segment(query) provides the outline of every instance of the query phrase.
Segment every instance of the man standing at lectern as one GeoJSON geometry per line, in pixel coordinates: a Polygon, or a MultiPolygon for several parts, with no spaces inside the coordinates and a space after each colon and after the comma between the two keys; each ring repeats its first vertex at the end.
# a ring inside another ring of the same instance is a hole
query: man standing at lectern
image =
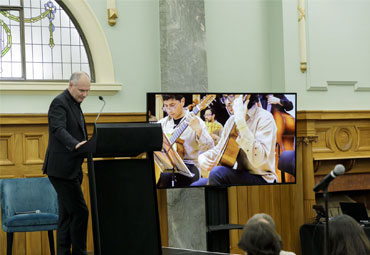
{"type": "Polygon", "coordinates": [[[57,233],[57,255],[70,255],[72,245],[72,255],[86,254],[86,246],[88,215],[88,209],[81,188],[83,176],[81,164],[82,165],[84,158],[76,150],[86,142],[87,138],[86,126],[80,105],[87,96],[90,89],[90,79],[87,73],[83,72],[76,72],[71,75],[69,82],[68,88],[53,99],[48,112],[49,140],[48,146],[43,167],[43,172],[47,174],[58,195],[59,217],[57,233]]]}

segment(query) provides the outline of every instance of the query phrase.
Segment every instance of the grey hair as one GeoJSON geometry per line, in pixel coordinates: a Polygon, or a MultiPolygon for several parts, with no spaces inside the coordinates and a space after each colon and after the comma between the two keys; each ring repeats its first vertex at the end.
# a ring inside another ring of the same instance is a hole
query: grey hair
{"type": "Polygon", "coordinates": [[[71,78],[70,76],[69,83],[70,83],[74,86],[75,86],[77,82],[81,77],[82,75],[86,75],[90,81],[90,77],[86,72],[82,71],[80,72],[76,72],[72,73],[71,78]]]}
{"type": "Polygon", "coordinates": [[[258,214],[254,214],[247,222],[247,224],[254,223],[254,222],[267,221],[268,224],[275,229],[276,229],[275,223],[273,219],[270,215],[263,213],[256,213],[258,214]]]}

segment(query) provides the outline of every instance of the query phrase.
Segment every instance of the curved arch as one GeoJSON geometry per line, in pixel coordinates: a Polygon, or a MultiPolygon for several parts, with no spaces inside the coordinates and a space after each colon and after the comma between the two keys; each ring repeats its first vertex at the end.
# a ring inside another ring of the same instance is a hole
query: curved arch
{"type": "Polygon", "coordinates": [[[94,63],[96,79],[96,83],[105,82],[114,83],[115,80],[114,75],[114,69],[113,65],[111,52],[103,30],[93,11],[88,3],[84,0],[80,1],[70,0],[63,0],[63,2],[68,8],[72,13],[82,30],[88,42],[94,63]]]}
{"type": "MultiPolygon", "coordinates": [[[[62,0],[77,21],[82,30],[89,45],[90,50],[94,65],[96,82],[91,84],[91,91],[114,93],[121,90],[122,84],[116,83],[115,81],[113,61],[110,49],[106,37],[102,28],[92,9],[86,0],[81,0],[77,1],[73,0],[62,0]]],[[[0,87],[0,91],[48,91],[65,90],[65,83],[55,82],[47,82],[43,83],[37,82],[12,82],[1,82],[0,87]]]]}

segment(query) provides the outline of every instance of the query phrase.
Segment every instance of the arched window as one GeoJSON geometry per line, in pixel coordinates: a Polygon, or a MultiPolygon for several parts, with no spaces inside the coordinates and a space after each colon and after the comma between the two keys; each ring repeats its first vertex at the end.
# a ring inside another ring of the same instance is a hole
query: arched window
{"type": "Polygon", "coordinates": [[[95,80],[95,73],[92,59],[88,45],[83,33],[78,24],[64,4],[60,1],[50,0],[0,0],[0,80],[41,81],[63,81],[68,80],[72,72],[81,70],[87,72],[91,77],[93,83],[95,80]]]}

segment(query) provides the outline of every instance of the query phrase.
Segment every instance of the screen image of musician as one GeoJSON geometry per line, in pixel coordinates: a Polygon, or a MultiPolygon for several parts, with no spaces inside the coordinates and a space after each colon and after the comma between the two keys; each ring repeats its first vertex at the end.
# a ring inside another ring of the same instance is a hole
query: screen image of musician
{"type": "Polygon", "coordinates": [[[204,117],[205,123],[208,131],[213,139],[216,146],[219,140],[223,129],[223,125],[219,122],[216,119],[215,110],[212,109],[212,108],[208,108],[205,110],[204,117]]]}
{"type": "Polygon", "coordinates": [[[185,97],[180,94],[164,94],[158,99],[162,101],[163,111],[168,115],[159,120],[162,126],[163,134],[163,148],[161,152],[154,152],[154,158],[157,170],[156,172],[157,186],[161,188],[170,187],[181,187],[188,186],[199,179],[201,175],[199,168],[198,159],[200,151],[205,151],[215,146],[212,138],[208,132],[204,122],[200,117],[196,116],[201,108],[205,108],[213,100],[215,96],[209,95],[199,103],[195,102],[185,108],[185,97]]]}
{"type": "MultiPolygon", "coordinates": [[[[289,95],[279,94],[259,94],[259,102],[260,106],[270,112],[273,116],[277,126],[277,143],[275,157],[276,163],[275,161],[276,170],[280,183],[282,178],[282,174],[278,166],[279,159],[281,155],[284,151],[295,151],[295,117],[288,112],[294,113],[293,109],[294,107],[293,102],[289,99],[289,95]]],[[[295,176],[289,173],[285,173],[286,182],[295,182],[295,176]]]]}
{"type": "Polygon", "coordinates": [[[258,95],[244,95],[224,94],[223,99],[226,108],[231,115],[225,124],[224,129],[219,142],[217,146],[210,150],[206,151],[199,156],[199,161],[201,169],[205,171],[209,171],[208,182],[209,185],[227,185],[238,184],[247,185],[264,184],[277,182],[277,176],[275,170],[276,125],[272,115],[262,108],[257,106],[258,100],[258,95]]]}
{"type": "Polygon", "coordinates": [[[245,93],[241,94],[219,93],[208,94],[204,93],[175,93],[171,94],[157,93],[147,93],[147,110],[155,114],[162,126],[163,134],[163,147],[162,151],[154,153],[157,187],[162,188],[204,186],[259,185],[265,185],[279,183],[295,183],[295,139],[296,93],[245,93]],[[277,166],[283,152],[292,152],[289,161],[294,166],[293,173],[282,173],[277,166]]]}

